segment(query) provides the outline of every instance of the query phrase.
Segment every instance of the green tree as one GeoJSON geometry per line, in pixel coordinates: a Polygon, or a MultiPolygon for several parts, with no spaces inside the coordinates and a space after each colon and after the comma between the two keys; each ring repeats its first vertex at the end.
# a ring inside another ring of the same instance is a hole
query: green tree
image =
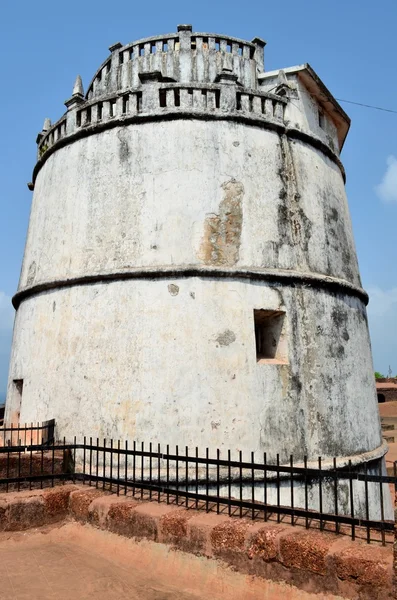
{"type": "Polygon", "coordinates": [[[385,378],[385,376],[379,372],[375,371],[375,379],[378,379],[385,378]]]}

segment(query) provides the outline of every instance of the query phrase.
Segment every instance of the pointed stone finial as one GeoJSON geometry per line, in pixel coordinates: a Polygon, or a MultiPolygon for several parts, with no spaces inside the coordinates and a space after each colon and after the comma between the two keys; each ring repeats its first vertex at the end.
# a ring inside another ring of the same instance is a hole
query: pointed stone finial
{"type": "Polygon", "coordinates": [[[284,85],[289,86],[287,78],[284,70],[282,69],[280,69],[278,74],[277,83],[279,85],[284,85]]]}
{"type": "Polygon", "coordinates": [[[51,120],[49,118],[45,118],[42,130],[44,132],[48,131],[51,127],[51,120]]]}
{"type": "Polygon", "coordinates": [[[82,80],[80,75],[77,75],[74,85],[72,94],[73,96],[77,95],[82,96],[84,95],[83,85],[82,80]]]}

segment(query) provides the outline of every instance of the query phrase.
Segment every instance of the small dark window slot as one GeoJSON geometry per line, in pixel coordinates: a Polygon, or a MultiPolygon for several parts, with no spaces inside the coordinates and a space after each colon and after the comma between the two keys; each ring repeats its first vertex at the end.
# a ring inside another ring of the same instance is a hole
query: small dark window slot
{"type": "Polygon", "coordinates": [[[239,45],[238,50],[238,55],[241,56],[243,55],[243,46],[239,45]]]}
{"type": "Polygon", "coordinates": [[[134,55],[134,49],[131,49],[129,52],[129,59],[132,60],[134,55]]]}
{"type": "Polygon", "coordinates": [[[137,112],[141,112],[143,107],[143,105],[142,92],[138,92],[137,95],[137,112]]]}
{"type": "Polygon", "coordinates": [[[276,360],[280,362],[285,362],[285,357],[280,346],[280,342],[284,323],[285,313],[277,310],[254,309],[254,325],[255,335],[256,353],[257,361],[276,360]]]}
{"type": "Polygon", "coordinates": [[[238,110],[242,110],[241,95],[241,93],[237,93],[236,96],[236,109],[238,110]]]}
{"type": "Polygon", "coordinates": [[[216,108],[220,108],[220,90],[215,90],[215,104],[216,108]]]}
{"type": "Polygon", "coordinates": [[[91,111],[91,107],[88,107],[86,110],[86,123],[89,124],[91,123],[91,117],[92,119],[91,111]]]}
{"type": "Polygon", "coordinates": [[[97,119],[100,120],[102,119],[103,109],[103,103],[101,102],[99,102],[97,108],[97,119]]]}
{"type": "Polygon", "coordinates": [[[144,47],[145,46],[141,45],[139,47],[139,56],[142,56],[140,57],[144,56],[145,52],[144,47]]]}
{"type": "Polygon", "coordinates": [[[209,47],[209,41],[208,37],[203,37],[202,40],[202,45],[203,49],[207,50],[209,47]]]}
{"type": "Polygon", "coordinates": [[[128,112],[129,106],[129,97],[128,95],[124,95],[122,99],[122,110],[123,114],[126,114],[128,112]]]}
{"type": "Polygon", "coordinates": [[[226,46],[226,51],[230,53],[232,52],[232,47],[231,43],[227,43],[226,46]]]}
{"type": "Polygon", "coordinates": [[[196,39],[197,38],[193,37],[191,39],[191,49],[195,50],[197,48],[197,44],[196,39]]]}
{"type": "Polygon", "coordinates": [[[253,110],[253,97],[251,94],[249,97],[249,111],[252,112],[253,110]]]}
{"type": "Polygon", "coordinates": [[[109,101],[109,117],[113,117],[115,116],[116,102],[115,100],[111,100],[113,101],[109,101]]]}
{"type": "Polygon", "coordinates": [[[109,61],[106,65],[106,73],[108,74],[110,72],[111,66],[111,62],[109,61]]]}
{"type": "Polygon", "coordinates": [[[216,51],[220,51],[220,41],[219,39],[215,39],[215,49],[216,51]]]}
{"type": "Polygon", "coordinates": [[[151,54],[156,54],[157,50],[156,44],[154,43],[152,43],[150,49],[151,54]]]}
{"type": "Polygon", "coordinates": [[[81,125],[81,112],[83,111],[78,111],[76,115],[76,123],[77,127],[80,127],[81,125]]]}
{"type": "Polygon", "coordinates": [[[255,48],[250,48],[250,59],[254,59],[255,55],[255,48]]]}
{"type": "Polygon", "coordinates": [[[179,107],[180,105],[180,90],[178,89],[174,89],[174,103],[176,107],[179,107]]]}
{"type": "Polygon", "coordinates": [[[97,75],[96,79],[99,83],[101,81],[102,77],[102,71],[98,71],[100,72],[97,75]]]}
{"type": "Polygon", "coordinates": [[[123,64],[124,60],[124,54],[125,53],[121,52],[119,54],[119,63],[120,65],[123,64]]]}
{"type": "Polygon", "coordinates": [[[159,89],[159,103],[161,108],[167,107],[167,103],[166,90],[161,89],[160,91],[159,89]]]}

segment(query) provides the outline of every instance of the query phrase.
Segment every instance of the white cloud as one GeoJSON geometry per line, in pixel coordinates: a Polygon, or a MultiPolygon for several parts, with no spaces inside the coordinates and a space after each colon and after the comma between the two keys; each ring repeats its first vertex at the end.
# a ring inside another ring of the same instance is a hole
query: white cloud
{"type": "Polygon", "coordinates": [[[396,334],[397,328],[397,286],[388,290],[384,290],[379,287],[369,287],[368,292],[370,297],[370,301],[368,307],[368,316],[371,338],[375,370],[387,374],[390,365],[393,374],[397,374],[397,338],[396,334]]]}
{"type": "Polygon", "coordinates": [[[387,168],[385,173],[380,184],[375,187],[375,191],[379,198],[383,201],[387,203],[397,203],[397,158],[392,155],[387,158],[387,168]]]}

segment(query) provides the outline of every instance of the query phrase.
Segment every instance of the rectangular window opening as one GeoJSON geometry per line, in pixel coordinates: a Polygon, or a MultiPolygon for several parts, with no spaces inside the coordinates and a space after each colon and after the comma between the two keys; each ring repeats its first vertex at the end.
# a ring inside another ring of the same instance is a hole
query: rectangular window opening
{"type": "Polygon", "coordinates": [[[157,43],[152,43],[150,49],[151,54],[156,54],[157,49],[156,44],[157,43]]]}
{"type": "Polygon", "coordinates": [[[243,55],[243,46],[239,45],[238,50],[238,55],[241,56],[243,55]]]}
{"type": "Polygon", "coordinates": [[[142,111],[142,103],[143,105],[142,96],[142,92],[137,92],[136,96],[137,98],[137,111],[138,113],[142,111]]]}
{"type": "Polygon", "coordinates": [[[197,46],[196,39],[197,38],[193,37],[191,39],[191,49],[194,49],[195,50],[197,46]]]}
{"type": "Polygon", "coordinates": [[[114,117],[115,115],[116,104],[116,100],[110,100],[109,103],[109,117],[114,117]]]}
{"type": "Polygon", "coordinates": [[[215,39],[215,50],[218,51],[220,50],[220,41],[219,39],[215,39]]]}
{"type": "Polygon", "coordinates": [[[237,93],[236,96],[236,108],[237,110],[241,110],[242,109],[241,98],[241,93],[237,93]]]}
{"type": "Polygon", "coordinates": [[[163,42],[163,52],[167,52],[168,50],[168,42],[163,42]]]}
{"type": "Polygon", "coordinates": [[[167,106],[166,90],[162,89],[160,89],[159,92],[159,103],[162,108],[167,106]]]}
{"type": "Polygon", "coordinates": [[[124,95],[122,101],[122,110],[123,114],[126,114],[128,112],[129,106],[129,97],[128,95],[124,95]]]}
{"type": "Polygon", "coordinates": [[[132,60],[134,55],[134,48],[132,48],[129,52],[129,59],[132,60]]]}
{"type": "Polygon", "coordinates": [[[175,89],[174,92],[174,105],[177,107],[181,106],[180,105],[180,91],[179,89],[175,89]]]}
{"type": "Polygon", "coordinates": [[[14,386],[12,404],[12,422],[19,422],[20,418],[20,414],[22,401],[23,387],[24,379],[14,379],[13,382],[14,386]]]}
{"type": "Polygon", "coordinates": [[[220,108],[220,90],[215,90],[215,104],[216,108],[220,108]]]}
{"type": "Polygon", "coordinates": [[[125,53],[121,52],[119,54],[119,64],[123,64],[124,60],[124,54],[125,53]]]}
{"type": "Polygon", "coordinates": [[[81,112],[83,111],[78,111],[76,115],[76,123],[77,127],[80,127],[81,125],[81,112]]]}
{"type": "Polygon", "coordinates": [[[284,329],[285,312],[277,310],[254,309],[254,324],[255,334],[256,354],[257,362],[265,362],[277,364],[286,364],[287,360],[286,343],[283,329],[284,329]]]}
{"type": "Polygon", "coordinates": [[[111,62],[109,61],[106,65],[106,73],[109,73],[111,68],[111,62]]]}
{"type": "Polygon", "coordinates": [[[230,53],[232,52],[232,47],[231,43],[228,42],[226,45],[226,51],[230,53]]]}
{"type": "Polygon", "coordinates": [[[144,56],[144,45],[140,45],[139,48],[139,56],[144,56]]]}
{"type": "Polygon", "coordinates": [[[103,107],[103,103],[101,102],[98,103],[97,112],[97,116],[98,120],[100,120],[102,119],[103,107]]]}
{"type": "Polygon", "coordinates": [[[209,42],[208,37],[203,37],[202,40],[202,45],[203,49],[208,50],[209,46],[209,42]]]}
{"type": "Polygon", "coordinates": [[[87,107],[86,112],[86,123],[89,124],[91,123],[91,107],[87,107]]]}

